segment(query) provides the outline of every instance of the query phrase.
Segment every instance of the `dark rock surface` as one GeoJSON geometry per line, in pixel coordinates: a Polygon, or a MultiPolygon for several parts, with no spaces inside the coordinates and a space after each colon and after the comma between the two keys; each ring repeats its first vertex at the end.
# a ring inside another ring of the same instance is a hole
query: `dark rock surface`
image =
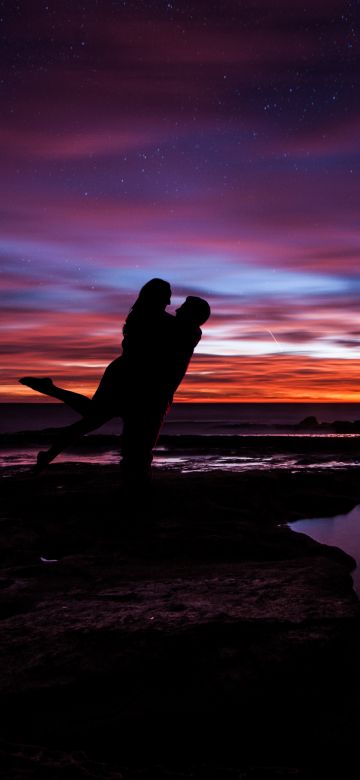
{"type": "Polygon", "coordinates": [[[0,689],[2,720],[1,777],[232,778],[332,776],[340,767],[352,777],[359,726],[359,604],[351,582],[352,559],[338,549],[324,547],[280,524],[300,517],[330,515],[349,510],[359,502],[360,489],[356,472],[316,473],[178,474],[156,473],[151,493],[125,491],[115,467],[53,465],[37,480],[23,473],[2,480],[0,603],[1,635],[0,689]]]}

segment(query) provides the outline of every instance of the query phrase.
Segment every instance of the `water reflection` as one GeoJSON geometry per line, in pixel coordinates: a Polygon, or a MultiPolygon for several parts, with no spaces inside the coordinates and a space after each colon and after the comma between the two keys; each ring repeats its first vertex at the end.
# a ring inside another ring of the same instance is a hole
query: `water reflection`
{"type": "MultiPolygon", "coordinates": [[[[277,469],[294,472],[310,470],[339,469],[359,467],[360,459],[352,456],[347,460],[342,457],[337,458],[333,455],[309,455],[289,453],[242,455],[235,451],[217,451],[207,454],[203,451],[189,450],[185,451],[180,449],[175,451],[161,447],[156,450],[153,464],[155,468],[179,471],[183,473],[221,471],[242,472],[252,470],[267,471],[277,469]]],[[[115,465],[119,463],[120,453],[118,448],[110,448],[64,452],[56,458],[56,463],[74,463],[106,465],[115,465]]],[[[6,447],[0,455],[0,468],[4,471],[3,476],[12,469],[16,470],[26,467],[31,467],[35,464],[38,447],[6,447]]]]}
{"type": "Polygon", "coordinates": [[[301,520],[289,524],[293,531],[304,533],[320,543],[338,547],[352,556],[357,561],[357,567],[352,574],[354,589],[360,598],[360,505],[356,505],[349,513],[328,518],[321,518],[301,520]]]}

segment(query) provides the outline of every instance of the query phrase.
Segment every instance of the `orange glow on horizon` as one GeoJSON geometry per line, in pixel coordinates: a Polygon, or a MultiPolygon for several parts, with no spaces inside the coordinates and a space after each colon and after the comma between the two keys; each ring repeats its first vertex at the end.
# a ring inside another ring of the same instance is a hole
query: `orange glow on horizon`
{"type": "MultiPolygon", "coordinates": [[[[175,402],[314,402],[343,402],[353,403],[360,402],[360,360],[323,359],[285,355],[263,357],[211,356],[196,354],[190,364],[187,375],[175,395],[175,402]]],[[[102,372],[102,368],[80,365],[77,370],[73,364],[67,368],[54,362],[52,376],[59,385],[91,397],[96,387],[102,372]]],[[[45,397],[18,383],[13,376],[1,387],[0,402],[49,402],[53,400],[45,397]]],[[[33,373],[39,376],[51,374],[38,363],[37,370],[22,370],[18,375],[33,373]]]]}

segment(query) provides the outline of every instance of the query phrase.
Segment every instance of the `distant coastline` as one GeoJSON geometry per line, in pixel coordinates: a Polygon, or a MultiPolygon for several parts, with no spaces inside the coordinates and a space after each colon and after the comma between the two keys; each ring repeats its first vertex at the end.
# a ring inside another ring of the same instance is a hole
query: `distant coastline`
{"type": "MultiPolygon", "coordinates": [[[[232,431],[236,433],[304,432],[319,433],[360,433],[360,404],[329,403],[259,402],[254,403],[242,402],[204,402],[190,403],[174,403],[165,421],[163,432],[170,435],[182,433],[198,435],[209,434],[224,435],[232,431]]],[[[0,434],[54,428],[69,424],[78,418],[77,414],[58,402],[39,402],[26,403],[0,403],[0,434]]],[[[121,418],[115,418],[100,429],[103,433],[121,433],[121,418]]]]}
{"type": "MultiPolygon", "coordinates": [[[[231,471],[258,469],[287,468],[291,469],[360,467],[360,404],[230,404],[188,404],[175,404],[166,420],[156,448],[154,464],[162,468],[169,467],[180,470],[204,470],[217,469],[231,471]]],[[[32,465],[35,461],[37,451],[49,445],[60,428],[73,422],[79,416],[60,403],[38,403],[34,404],[0,404],[0,466],[7,469],[32,465]]],[[[118,463],[121,444],[122,423],[120,418],[116,418],[67,449],[58,461],[95,462],[100,466],[109,463],[118,463]]]]}

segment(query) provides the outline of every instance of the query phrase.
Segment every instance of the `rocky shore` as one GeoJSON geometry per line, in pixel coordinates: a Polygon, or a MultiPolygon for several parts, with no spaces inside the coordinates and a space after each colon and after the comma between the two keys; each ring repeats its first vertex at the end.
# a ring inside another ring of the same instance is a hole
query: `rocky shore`
{"type": "Polygon", "coordinates": [[[359,725],[359,602],[352,588],[353,559],[337,549],[322,546],[285,526],[289,520],[347,512],[360,501],[360,487],[356,470],[291,473],[285,471],[205,474],[155,473],[151,491],[125,490],[116,467],[53,464],[38,480],[23,472],[2,479],[0,603],[1,653],[0,678],[2,727],[1,778],[183,778],[247,780],[261,778],[354,776],[359,725]]]}

